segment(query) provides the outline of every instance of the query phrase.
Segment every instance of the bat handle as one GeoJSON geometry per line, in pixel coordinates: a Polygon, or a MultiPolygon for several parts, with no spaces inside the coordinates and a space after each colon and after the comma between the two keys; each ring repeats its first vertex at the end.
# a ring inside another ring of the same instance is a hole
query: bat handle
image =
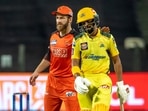
{"type": "Polygon", "coordinates": [[[119,98],[120,102],[120,111],[124,111],[124,104],[121,97],[119,98]]]}

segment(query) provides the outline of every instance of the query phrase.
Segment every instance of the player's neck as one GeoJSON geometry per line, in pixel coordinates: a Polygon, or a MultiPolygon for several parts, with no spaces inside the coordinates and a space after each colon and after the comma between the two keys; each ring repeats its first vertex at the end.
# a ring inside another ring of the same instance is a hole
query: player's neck
{"type": "Polygon", "coordinates": [[[97,34],[98,33],[98,29],[96,28],[90,35],[91,38],[94,38],[97,34]]]}
{"type": "Polygon", "coordinates": [[[69,33],[70,33],[70,32],[72,29],[72,27],[68,26],[70,27],[65,28],[64,30],[60,31],[60,36],[62,37],[69,33]]]}

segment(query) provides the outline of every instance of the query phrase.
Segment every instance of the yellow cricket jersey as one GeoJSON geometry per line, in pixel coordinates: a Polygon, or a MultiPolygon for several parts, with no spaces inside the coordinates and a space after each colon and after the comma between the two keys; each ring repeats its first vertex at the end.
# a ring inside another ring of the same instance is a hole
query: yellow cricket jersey
{"type": "Polygon", "coordinates": [[[81,33],[80,35],[76,36],[74,40],[73,41],[73,47],[72,59],[80,59],[81,61],[81,71],[85,74],[93,74],[104,73],[108,74],[109,73],[110,61],[110,57],[111,57],[115,56],[119,54],[114,37],[110,34],[110,36],[101,35],[100,30],[99,28],[98,31],[97,35],[93,39],[88,36],[87,33],[81,33]]]}

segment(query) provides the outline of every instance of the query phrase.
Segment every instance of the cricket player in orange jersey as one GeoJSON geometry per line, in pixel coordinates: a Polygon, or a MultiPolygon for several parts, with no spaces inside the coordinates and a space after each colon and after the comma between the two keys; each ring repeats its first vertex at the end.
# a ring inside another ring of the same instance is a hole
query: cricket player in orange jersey
{"type": "Polygon", "coordinates": [[[93,8],[89,7],[84,7],[78,11],[77,18],[77,23],[81,33],[77,36],[74,39],[73,44],[72,67],[72,71],[75,77],[76,77],[75,82],[75,88],[78,93],[78,98],[80,106],[81,111],[109,111],[111,98],[112,82],[110,77],[108,76],[110,72],[110,59],[112,60],[114,67],[115,72],[117,76],[117,82],[118,92],[124,103],[126,102],[129,93],[128,89],[129,87],[128,85],[124,85],[122,77],[122,67],[119,55],[119,52],[114,38],[113,35],[109,34],[102,33],[98,27],[99,25],[100,19],[99,21],[99,16],[93,8]]]}
{"type": "Polygon", "coordinates": [[[75,90],[74,89],[74,78],[71,71],[71,50],[73,37],[78,33],[71,27],[73,17],[73,13],[71,9],[67,6],[61,6],[59,7],[58,7],[57,11],[53,11],[52,13],[56,18],[56,25],[57,31],[53,32],[49,40],[49,50],[41,62],[35,70],[33,74],[31,75],[30,79],[30,83],[31,85],[35,85],[35,81],[36,79],[39,75],[39,73],[46,69],[46,68],[50,66],[49,71],[48,78],[46,84],[46,91],[44,97],[44,111],[60,111],[60,110],[62,103],[63,102],[64,102],[66,111],[80,111],[79,106],[77,99],[77,94],[75,90]]]}
{"type": "MultiPolygon", "coordinates": [[[[73,17],[73,13],[71,9],[67,6],[61,6],[56,9],[58,10],[51,13],[56,17],[56,25],[57,31],[53,32],[49,40],[48,52],[37,67],[31,76],[29,81],[32,86],[34,86],[37,78],[42,71],[43,71],[50,66],[49,71],[48,78],[46,84],[46,91],[44,97],[44,111],[60,111],[61,106],[62,102],[64,102],[66,111],[80,111],[80,110],[77,98],[77,93],[74,88],[74,77],[71,70],[71,56],[72,42],[73,38],[77,33],[71,26],[73,17]]],[[[105,32],[109,32],[109,28],[108,27],[104,27],[100,29],[105,32]]]]}

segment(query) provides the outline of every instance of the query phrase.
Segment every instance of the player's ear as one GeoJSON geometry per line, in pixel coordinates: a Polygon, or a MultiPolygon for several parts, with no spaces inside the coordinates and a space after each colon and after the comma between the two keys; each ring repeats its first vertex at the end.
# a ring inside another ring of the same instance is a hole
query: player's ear
{"type": "Polygon", "coordinates": [[[72,23],[73,19],[73,17],[69,16],[68,15],[69,22],[72,23]]]}

